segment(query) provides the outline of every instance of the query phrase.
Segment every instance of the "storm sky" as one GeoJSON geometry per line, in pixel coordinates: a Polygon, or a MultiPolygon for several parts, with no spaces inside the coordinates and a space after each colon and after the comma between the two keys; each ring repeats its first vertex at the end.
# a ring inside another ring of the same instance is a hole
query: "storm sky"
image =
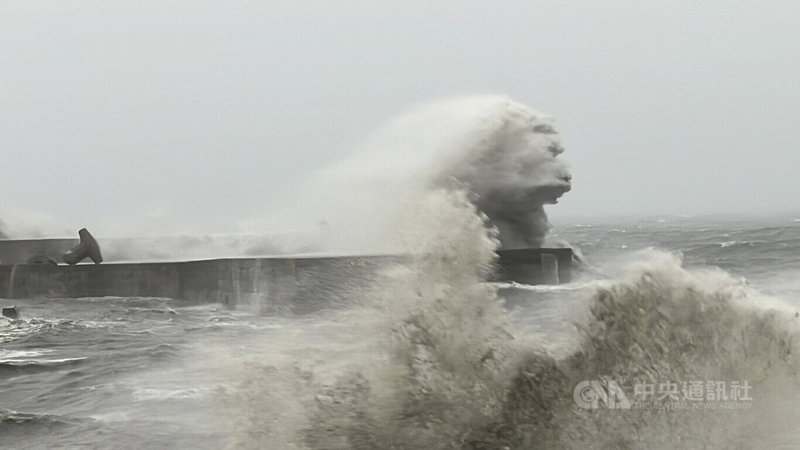
{"type": "Polygon", "coordinates": [[[106,235],[240,231],[269,223],[271,210],[286,207],[294,191],[314,171],[343,158],[380,124],[420,102],[476,93],[504,94],[555,117],[574,176],[573,190],[548,210],[553,222],[572,216],[699,214],[800,214],[800,4],[796,1],[501,1],[353,1],[331,2],[61,1],[5,2],[0,15],[0,219],[27,221],[45,228],[90,226],[106,235]]]}

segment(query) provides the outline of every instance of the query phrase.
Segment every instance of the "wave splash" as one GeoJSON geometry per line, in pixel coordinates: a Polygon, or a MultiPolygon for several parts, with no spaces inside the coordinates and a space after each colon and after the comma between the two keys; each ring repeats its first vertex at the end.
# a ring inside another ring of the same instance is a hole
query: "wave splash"
{"type": "Polygon", "coordinates": [[[542,339],[513,328],[493,286],[484,282],[492,270],[497,244],[496,231],[486,229],[483,217],[463,192],[437,191],[423,199],[418,229],[413,231],[412,260],[386,271],[374,288],[363,294],[369,305],[353,327],[373,326],[376,343],[374,354],[359,355],[360,363],[330,380],[296,364],[288,369],[270,367],[252,371],[241,393],[236,447],[247,447],[278,440],[296,448],[597,448],[765,446],[800,442],[800,436],[791,418],[799,409],[793,395],[800,384],[798,352],[798,320],[793,311],[761,295],[722,271],[684,269],[678,256],[653,251],[645,255],[618,280],[599,282],[586,290],[587,319],[579,324],[574,347],[559,352],[549,351],[542,339]],[[614,380],[632,397],[634,383],[677,383],[694,380],[742,380],[751,384],[752,408],[746,410],[582,409],[576,405],[572,390],[584,380],[614,380]]]}
{"type": "Polygon", "coordinates": [[[543,206],[554,203],[571,188],[571,176],[568,165],[558,156],[565,150],[549,117],[507,97],[486,95],[458,98],[421,105],[390,121],[373,133],[352,156],[316,174],[308,184],[301,202],[312,215],[306,222],[323,219],[325,234],[321,245],[338,250],[406,250],[395,241],[397,226],[409,212],[402,207],[433,190],[462,188],[470,193],[470,199],[499,231],[499,239],[503,248],[541,247],[550,226],[543,206]]]}

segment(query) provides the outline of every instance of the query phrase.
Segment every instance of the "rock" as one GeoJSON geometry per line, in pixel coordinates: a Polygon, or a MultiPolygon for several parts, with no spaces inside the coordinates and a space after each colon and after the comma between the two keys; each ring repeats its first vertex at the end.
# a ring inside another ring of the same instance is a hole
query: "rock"
{"type": "Polygon", "coordinates": [[[19,313],[16,307],[17,306],[12,306],[8,307],[3,307],[2,310],[2,316],[12,319],[16,319],[19,318],[19,313]]]}

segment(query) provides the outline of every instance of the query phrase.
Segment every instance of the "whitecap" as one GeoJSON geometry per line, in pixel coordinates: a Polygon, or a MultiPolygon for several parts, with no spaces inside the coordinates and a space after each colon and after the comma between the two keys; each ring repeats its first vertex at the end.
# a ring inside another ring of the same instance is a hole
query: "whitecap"
{"type": "Polygon", "coordinates": [[[149,388],[138,388],[132,394],[135,400],[142,401],[176,399],[199,398],[203,396],[203,392],[199,389],[194,388],[184,389],[171,389],[149,388]]]}

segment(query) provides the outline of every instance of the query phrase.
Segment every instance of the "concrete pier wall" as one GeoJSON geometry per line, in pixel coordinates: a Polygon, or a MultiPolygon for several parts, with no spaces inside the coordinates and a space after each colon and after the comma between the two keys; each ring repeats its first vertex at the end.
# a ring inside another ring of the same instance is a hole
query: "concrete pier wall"
{"type": "Polygon", "coordinates": [[[534,249],[502,250],[498,252],[498,278],[505,281],[514,281],[531,285],[546,284],[561,284],[570,282],[572,278],[573,264],[573,253],[571,248],[548,248],[546,249],[534,249]]]}
{"type": "Polygon", "coordinates": [[[0,240],[0,264],[25,264],[32,255],[45,255],[54,261],[61,262],[61,257],[65,252],[78,244],[80,240],[76,239],[24,239],[0,240]]]}
{"type": "Polygon", "coordinates": [[[230,307],[248,307],[262,312],[277,311],[303,313],[346,301],[345,297],[352,297],[357,287],[370,279],[378,267],[392,259],[388,257],[343,257],[339,258],[267,258],[225,259],[171,263],[143,263],[81,264],[73,266],[33,265],[0,265],[0,298],[66,298],[111,296],[138,297],[163,297],[176,299],[195,304],[220,302],[230,307]]]}
{"type": "MultiPolygon", "coordinates": [[[[276,312],[305,313],[343,303],[358,301],[358,293],[367,285],[381,266],[403,259],[398,256],[351,256],[347,257],[286,257],[219,259],[181,262],[79,264],[75,266],[43,264],[0,264],[0,296],[8,299],[23,298],[67,298],[112,296],[172,298],[193,304],[220,303],[232,308],[246,308],[265,313],[276,312]]],[[[525,249],[499,252],[497,279],[532,284],[568,282],[570,277],[572,254],[571,249],[525,249]]]]}

